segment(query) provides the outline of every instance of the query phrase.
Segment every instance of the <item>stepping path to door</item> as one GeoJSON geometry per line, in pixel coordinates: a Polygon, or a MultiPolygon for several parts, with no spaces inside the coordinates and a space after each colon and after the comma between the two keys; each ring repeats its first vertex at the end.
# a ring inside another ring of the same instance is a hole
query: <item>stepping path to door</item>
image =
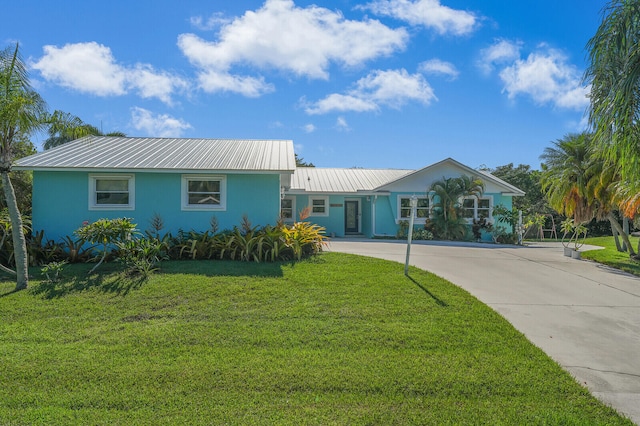
{"type": "MultiPolygon", "coordinates": [[[[640,424],[640,278],[589,261],[572,259],[564,256],[562,244],[553,242],[531,243],[525,247],[482,244],[453,244],[433,242],[415,242],[412,246],[410,264],[438,275],[461,287],[498,312],[529,339],[574,376],[578,382],[586,386],[594,396],[640,424]]],[[[328,251],[352,253],[405,263],[406,243],[380,240],[357,240],[337,239],[330,242],[328,251]]]]}

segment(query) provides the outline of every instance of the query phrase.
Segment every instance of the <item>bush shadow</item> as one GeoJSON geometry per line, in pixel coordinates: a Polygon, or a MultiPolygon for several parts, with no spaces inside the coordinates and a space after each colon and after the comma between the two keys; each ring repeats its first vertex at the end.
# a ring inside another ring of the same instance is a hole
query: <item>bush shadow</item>
{"type": "Polygon", "coordinates": [[[109,293],[120,296],[125,296],[132,290],[140,288],[147,279],[145,276],[133,276],[127,275],[124,271],[120,271],[107,268],[108,270],[96,272],[88,274],[84,271],[76,273],[71,277],[63,277],[57,281],[50,281],[44,280],[36,284],[30,288],[31,293],[42,297],[46,299],[54,299],[64,297],[71,294],[91,290],[96,290],[105,293],[109,293]]]}

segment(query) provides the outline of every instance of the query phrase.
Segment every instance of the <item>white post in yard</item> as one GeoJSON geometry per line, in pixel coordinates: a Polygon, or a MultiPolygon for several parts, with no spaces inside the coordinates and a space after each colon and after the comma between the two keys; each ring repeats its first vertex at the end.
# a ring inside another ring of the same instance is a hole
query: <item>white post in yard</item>
{"type": "Polygon", "coordinates": [[[522,215],[522,210],[519,210],[518,224],[517,227],[518,244],[523,246],[523,235],[524,231],[522,215]]]}
{"type": "Polygon", "coordinates": [[[413,228],[414,224],[414,220],[417,204],[417,198],[414,194],[410,199],[410,206],[411,206],[409,227],[408,232],[407,248],[405,264],[404,273],[408,277],[408,269],[409,265],[410,251],[412,239],[413,228]]]}

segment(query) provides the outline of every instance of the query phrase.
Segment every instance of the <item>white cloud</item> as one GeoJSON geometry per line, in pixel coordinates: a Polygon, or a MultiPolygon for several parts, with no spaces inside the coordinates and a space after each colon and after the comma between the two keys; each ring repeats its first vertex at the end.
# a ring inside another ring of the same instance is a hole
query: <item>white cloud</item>
{"type": "Polygon", "coordinates": [[[359,8],[370,10],[375,14],[392,17],[401,20],[405,21],[412,25],[416,26],[420,25],[434,30],[442,35],[448,34],[461,35],[469,34],[477,27],[478,21],[478,17],[473,13],[466,11],[453,9],[442,5],[439,0],[376,0],[359,8]]]}
{"type": "Polygon", "coordinates": [[[315,125],[314,125],[310,123],[303,126],[303,130],[307,133],[313,133],[316,129],[315,125]]]}
{"type": "Polygon", "coordinates": [[[331,94],[325,98],[305,107],[305,111],[309,114],[322,114],[334,111],[347,112],[345,111],[361,112],[365,112],[378,110],[378,106],[373,100],[363,99],[364,95],[357,94],[353,95],[331,94]]]}
{"type": "Polygon", "coordinates": [[[442,75],[447,76],[451,80],[455,80],[459,76],[459,72],[453,64],[449,62],[444,61],[437,59],[432,59],[427,61],[423,62],[418,66],[418,70],[427,74],[442,75]]]}
{"type": "Polygon", "coordinates": [[[503,91],[507,93],[509,99],[513,99],[520,95],[528,96],[538,104],[552,104],[560,108],[574,109],[578,110],[587,107],[589,102],[587,96],[589,89],[581,85],[581,74],[576,67],[567,62],[567,57],[557,50],[550,49],[542,45],[539,51],[532,53],[525,59],[518,59],[513,64],[506,67],[500,71],[499,75],[504,85],[503,91]]]}
{"type": "MultiPolygon", "coordinates": [[[[225,90],[245,94],[245,89],[237,89],[236,85],[250,79],[262,83],[254,87],[259,90],[248,93],[260,94],[273,89],[260,78],[235,76],[232,68],[244,66],[260,70],[280,70],[299,76],[317,79],[327,79],[329,75],[328,68],[333,63],[349,67],[360,66],[367,61],[404,49],[409,35],[405,29],[392,29],[375,20],[354,21],[345,19],[342,13],[317,6],[297,7],[292,0],[267,0],[262,7],[254,11],[250,11],[228,23],[221,26],[217,40],[209,41],[192,34],[181,34],[178,38],[178,46],[191,63],[200,68],[202,75],[215,75],[219,84],[202,84],[203,89],[210,92],[225,90]]],[[[210,80],[201,76],[201,83],[210,80]]]]}
{"type": "Polygon", "coordinates": [[[346,120],[344,117],[338,117],[336,121],[336,125],[335,126],[339,131],[343,131],[347,132],[351,130],[351,129],[346,120]]]}
{"type": "Polygon", "coordinates": [[[272,92],[275,90],[274,86],[265,82],[263,77],[256,78],[248,76],[239,76],[213,70],[209,70],[200,73],[198,79],[201,88],[207,92],[213,93],[218,92],[233,92],[248,97],[258,97],[264,94],[272,92]]]}
{"type": "Polygon", "coordinates": [[[193,128],[190,124],[180,119],[175,118],[165,114],[155,114],[148,110],[138,107],[132,107],[131,112],[132,119],[131,123],[134,128],[144,132],[148,135],[152,135],[155,137],[182,137],[183,131],[193,128]]]}
{"type": "Polygon", "coordinates": [[[229,19],[224,17],[222,13],[215,13],[205,20],[202,16],[195,16],[190,18],[190,24],[196,28],[205,31],[209,31],[222,26],[230,23],[232,21],[229,19]]]}
{"type": "Polygon", "coordinates": [[[145,64],[137,64],[133,67],[126,67],[118,64],[109,47],[93,42],[68,44],[60,48],[50,45],[44,46],[44,55],[37,61],[31,64],[33,68],[39,71],[46,80],[74,90],[99,96],[116,96],[125,95],[130,91],[134,91],[144,98],[156,98],[171,105],[171,96],[177,91],[186,89],[187,83],[183,79],[165,72],[157,72],[152,66],[145,64]]]}
{"type": "Polygon", "coordinates": [[[491,73],[496,65],[515,61],[520,58],[520,51],[522,47],[522,42],[518,41],[513,41],[502,39],[497,39],[495,43],[488,48],[482,49],[480,53],[481,57],[478,63],[478,67],[486,74],[491,73]]]}
{"type": "Polygon", "coordinates": [[[573,65],[569,63],[567,57],[561,51],[551,48],[545,44],[541,44],[525,58],[520,54],[523,47],[523,42],[498,39],[494,44],[480,52],[481,58],[477,64],[484,73],[488,74],[497,69],[500,78],[503,84],[503,93],[506,93],[509,99],[514,99],[519,96],[527,96],[539,105],[550,104],[559,108],[580,110],[586,108],[589,102],[587,96],[590,88],[582,86],[582,73],[573,65]]]}
{"type": "Polygon", "coordinates": [[[127,81],[138,93],[142,98],[156,98],[167,104],[172,104],[171,95],[177,90],[182,91],[188,88],[186,81],[171,75],[165,72],[157,72],[149,65],[138,64],[135,68],[126,71],[127,81]]]}
{"type": "Polygon", "coordinates": [[[122,95],[126,93],[125,87],[126,79],[125,69],[117,65],[109,47],[93,42],[88,43],[68,44],[60,48],[50,45],[44,46],[45,55],[31,66],[38,70],[46,80],[54,82],[62,86],[83,92],[103,96],[122,95]]]}
{"type": "Polygon", "coordinates": [[[360,112],[375,111],[385,106],[397,109],[409,101],[417,101],[427,105],[437,99],[431,87],[421,74],[410,74],[404,69],[398,70],[374,71],[356,82],[353,89],[344,94],[332,94],[312,104],[306,105],[305,110],[308,114],[322,114],[335,111],[342,112],[349,111],[360,112]]]}

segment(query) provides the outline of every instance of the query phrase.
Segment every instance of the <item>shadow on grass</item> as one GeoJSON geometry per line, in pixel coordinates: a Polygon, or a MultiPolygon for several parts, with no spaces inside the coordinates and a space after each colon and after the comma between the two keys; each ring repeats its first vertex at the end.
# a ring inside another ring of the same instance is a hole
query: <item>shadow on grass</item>
{"type": "Polygon", "coordinates": [[[449,305],[441,299],[439,298],[430,291],[427,288],[412,277],[407,275],[407,278],[412,281],[412,282],[429,296],[435,301],[437,305],[441,306],[446,307],[449,305]]]}
{"type": "Polygon", "coordinates": [[[190,274],[203,275],[208,277],[223,276],[229,276],[282,277],[284,274],[282,268],[285,266],[295,265],[296,262],[291,261],[269,262],[260,262],[262,263],[231,260],[172,260],[168,261],[163,261],[158,272],[160,274],[190,274]]]}
{"type": "Polygon", "coordinates": [[[95,289],[104,293],[110,293],[121,296],[125,296],[132,290],[140,288],[147,278],[143,276],[128,276],[123,273],[94,273],[90,275],[80,274],[71,278],[61,280],[57,282],[43,281],[35,285],[31,288],[31,292],[35,295],[39,295],[47,299],[54,299],[64,297],[70,294],[86,291],[91,289],[95,289]]]}
{"type": "Polygon", "coordinates": [[[23,290],[18,290],[14,288],[14,289],[8,291],[2,294],[0,294],[0,298],[9,296],[11,295],[19,292],[23,290]]]}

